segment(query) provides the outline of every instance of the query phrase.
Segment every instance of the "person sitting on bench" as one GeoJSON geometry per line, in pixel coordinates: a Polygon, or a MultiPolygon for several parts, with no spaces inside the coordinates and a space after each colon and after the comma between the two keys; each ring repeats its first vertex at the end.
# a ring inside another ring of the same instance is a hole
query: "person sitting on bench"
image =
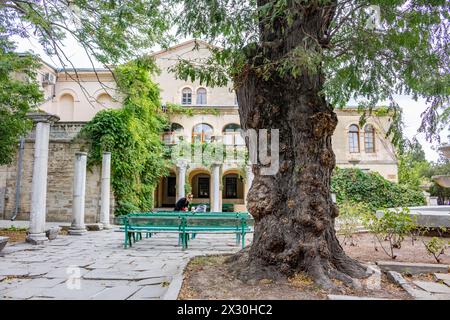
{"type": "Polygon", "coordinates": [[[188,207],[191,200],[192,202],[193,196],[190,192],[186,197],[183,197],[179,199],[176,203],[174,211],[188,211],[188,207]]]}

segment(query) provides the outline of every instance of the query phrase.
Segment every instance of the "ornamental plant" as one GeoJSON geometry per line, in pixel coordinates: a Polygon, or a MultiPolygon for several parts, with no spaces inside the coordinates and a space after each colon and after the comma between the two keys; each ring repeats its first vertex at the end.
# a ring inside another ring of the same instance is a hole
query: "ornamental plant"
{"type": "Polygon", "coordinates": [[[349,240],[350,246],[355,246],[356,244],[354,237],[354,235],[357,231],[358,227],[363,223],[365,217],[371,212],[367,205],[360,203],[349,202],[345,202],[339,205],[339,215],[336,221],[338,226],[338,234],[343,235],[342,242],[345,246],[349,240]]]}
{"type": "Polygon", "coordinates": [[[394,253],[394,249],[400,249],[403,242],[406,236],[411,234],[411,233],[417,226],[415,220],[409,215],[410,211],[408,208],[397,208],[399,209],[383,210],[382,214],[379,218],[374,214],[367,216],[364,221],[365,226],[373,233],[376,240],[384,252],[392,259],[396,259],[396,254],[394,253]]]}

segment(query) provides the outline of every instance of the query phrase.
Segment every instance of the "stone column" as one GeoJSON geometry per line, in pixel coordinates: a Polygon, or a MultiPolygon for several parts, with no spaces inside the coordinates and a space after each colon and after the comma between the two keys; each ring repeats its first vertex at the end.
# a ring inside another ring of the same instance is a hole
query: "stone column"
{"type": "Polygon", "coordinates": [[[185,195],[185,179],[186,175],[187,163],[185,162],[181,162],[177,163],[177,186],[176,191],[177,197],[176,201],[181,198],[186,196],[185,195]]]}
{"type": "Polygon", "coordinates": [[[212,182],[212,187],[213,185],[212,192],[212,202],[211,211],[215,212],[219,212],[221,211],[220,204],[220,164],[212,164],[211,170],[212,182]]]}
{"type": "Polygon", "coordinates": [[[47,180],[48,164],[48,153],[50,128],[51,124],[59,120],[57,116],[45,113],[33,113],[28,115],[35,122],[35,135],[34,158],[31,193],[31,206],[29,232],[25,241],[35,244],[42,244],[49,239],[45,235],[46,211],[47,180]]]}
{"type": "Polygon", "coordinates": [[[110,182],[111,176],[110,178],[111,166],[111,152],[104,152],[103,155],[102,160],[101,195],[101,203],[100,222],[105,229],[110,229],[110,182]]]}
{"type": "Polygon", "coordinates": [[[86,233],[86,229],[84,221],[85,211],[85,194],[86,174],[86,170],[87,154],[84,152],[77,152],[75,155],[74,180],[73,185],[73,192],[72,215],[72,224],[69,230],[69,235],[82,235],[86,233]]]}

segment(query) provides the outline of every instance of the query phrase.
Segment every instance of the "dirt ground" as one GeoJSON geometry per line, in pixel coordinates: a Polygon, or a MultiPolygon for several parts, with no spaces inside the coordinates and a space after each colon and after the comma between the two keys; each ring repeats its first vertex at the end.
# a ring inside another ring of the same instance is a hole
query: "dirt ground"
{"type": "MultiPolygon", "coordinates": [[[[375,239],[373,235],[368,233],[354,234],[354,241],[357,246],[352,246],[347,243],[343,247],[347,254],[360,261],[367,262],[373,262],[381,260],[391,260],[391,258],[385,254],[379,243],[375,239]],[[375,244],[377,249],[375,251],[375,244]]],[[[422,241],[426,242],[430,241],[431,237],[419,237],[412,245],[412,241],[409,236],[402,244],[401,249],[394,249],[394,253],[397,257],[392,261],[406,262],[429,263],[437,263],[433,256],[427,253],[427,251],[422,241]]],[[[450,246],[448,246],[445,254],[440,256],[441,264],[450,264],[450,246]]],[[[384,241],[383,245],[387,250],[389,248],[388,243],[384,241]]],[[[449,242],[450,238],[444,238],[449,242]]]]}
{"type": "MultiPolygon", "coordinates": [[[[264,279],[257,284],[245,284],[229,273],[225,262],[227,255],[211,256],[193,258],[186,268],[184,275],[184,282],[178,298],[182,300],[195,299],[259,299],[308,300],[327,299],[327,294],[334,294],[362,296],[368,296],[378,298],[407,300],[411,298],[403,289],[387,280],[386,275],[382,275],[380,288],[375,290],[369,289],[367,280],[362,280],[362,290],[350,289],[338,282],[338,290],[333,292],[321,290],[304,274],[299,274],[285,281],[275,283],[268,279],[264,279]]],[[[345,245],[343,246],[348,255],[362,262],[375,262],[381,260],[390,260],[377,242],[377,252],[374,248],[374,240],[371,234],[364,233],[355,235],[355,246],[345,245]]],[[[402,249],[394,250],[398,257],[393,261],[436,263],[433,257],[427,254],[425,247],[419,238],[412,246],[411,238],[407,238],[402,245],[402,249]]],[[[450,257],[447,251],[445,256],[441,256],[441,263],[450,264],[450,257]]],[[[423,237],[423,241],[429,241],[429,237],[423,237]]]]}
{"type": "Polygon", "coordinates": [[[0,236],[6,237],[10,237],[9,238],[8,242],[11,243],[25,242],[26,234],[27,231],[25,230],[14,230],[0,229],[0,236]]]}

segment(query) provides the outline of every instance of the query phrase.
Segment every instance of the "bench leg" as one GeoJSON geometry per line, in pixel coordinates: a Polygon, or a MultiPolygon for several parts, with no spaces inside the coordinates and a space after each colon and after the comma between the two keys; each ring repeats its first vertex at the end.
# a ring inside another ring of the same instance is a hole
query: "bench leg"
{"type": "Polygon", "coordinates": [[[242,249],[246,248],[245,247],[245,233],[243,233],[242,236],[242,249]]]}
{"type": "Polygon", "coordinates": [[[240,233],[236,233],[236,245],[239,245],[240,243],[241,234],[240,233]]]}
{"type": "Polygon", "coordinates": [[[126,231],[124,232],[125,236],[124,244],[123,244],[125,249],[127,248],[128,244],[128,232],[126,231]]]}
{"type": "Polygon", "coordinates": [[[193,233],[192,235],[192,239],[195,239],[196,237],[196,233],[193,233]]]}
{"type": "Polygon", "coordinates": [[[129,233],[128,236],[128,241],[130,248],[132,245],[132,236],[134,239],[134,233],[129,233]]]}
{"type": "Polygon", "coordinates": [[[189,234],[185,233],[183,235],[183,250],[187,249],[188,248],[188,244],[189,234]]]}

